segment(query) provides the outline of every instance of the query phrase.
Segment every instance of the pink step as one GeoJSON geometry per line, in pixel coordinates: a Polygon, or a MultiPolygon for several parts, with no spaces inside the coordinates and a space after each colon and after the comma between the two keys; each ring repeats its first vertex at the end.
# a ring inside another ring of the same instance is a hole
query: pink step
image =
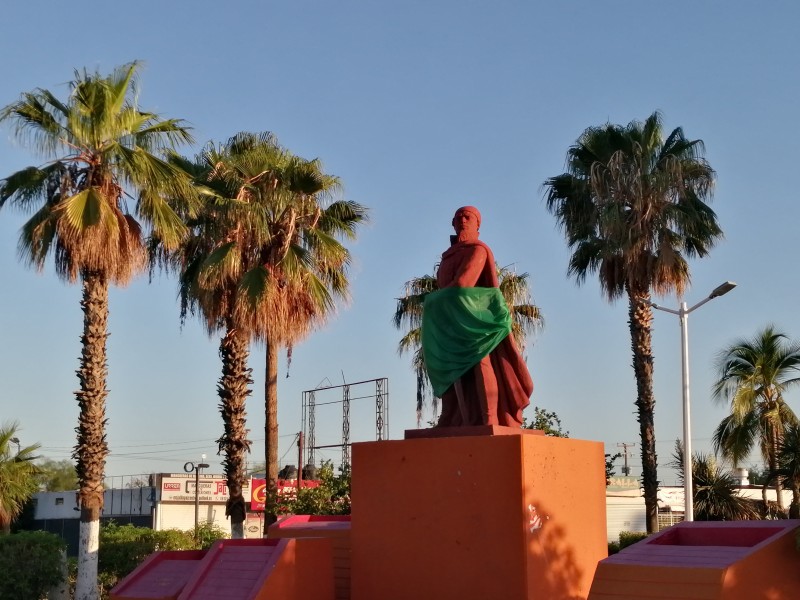
{"type": "Polygon", "coordinates": [[[116,585],[111,593],[112,600],[176,600],[187,583],[194,574],[206,553],[205,551],[163,551],[154,553],[149,557],[135,570],[116,585]]]}

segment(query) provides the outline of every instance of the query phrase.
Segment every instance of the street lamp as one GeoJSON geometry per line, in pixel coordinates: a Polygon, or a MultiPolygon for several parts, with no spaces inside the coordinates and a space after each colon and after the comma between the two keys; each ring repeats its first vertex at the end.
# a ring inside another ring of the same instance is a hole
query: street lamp
{"type": "MultiPolygon", "coordinates": [[[[185,472],[190,473],[194,470],[195,476],[195,517],[194,521],[195,527],[195,535],[197,535],[199,520],[199,480],[200,470],[204,468],[209,468],[209,464],[202,462],[198,464],[191,462],[187,462],[184,466],[185,472]]],[[[205,461],[207,455],[203,454],[201,456],[201,460],[205,461]]]]}
{"type": "Polygon", "coordinates": [[[694,521],[693,500],[692,459],[690,413],[689,369],[688,350],[688,314],[692,312],[709,301],[725,294],[732,290],[737,284],[731,281],[727,281],[718,286],[704,299],[690,308],[687,308],[686,302],[681,302],[680,308],[676,310],[663,307],[651,302],[650,307],[680,316],[682,351],[682,380],[683,402],[683,459],[685,504],[684,521],[694,521]]]}
{"type": "Polygon", "coordinates": [[[21,451],[21,443],[18,437],[13,437],[9,439],[10,442],[15,444],[17,447],[17,454],[18,456],[21,451]]]}

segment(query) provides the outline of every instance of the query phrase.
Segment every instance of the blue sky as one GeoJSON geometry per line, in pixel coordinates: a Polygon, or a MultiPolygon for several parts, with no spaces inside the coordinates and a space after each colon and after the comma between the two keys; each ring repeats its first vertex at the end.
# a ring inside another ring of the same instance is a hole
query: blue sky
{"type": "MultiPolygon", "coordinates": [[[[708,257],[691,263],[693,285],[684,298],[691,306],[726,279],[739,283],[734,292],[703,307],[689,317],[694,445],[707,451],[714,427],[727,412],[710,401],[714,356],[723,346],[772,322],[794,337],[799,336],[794,252],[799,208],[793,183],[800,76],[797,3],[691,2],[496,2],[434,1],[157,2],[144,0],[121,10],[116,3],[78,0],[42,8],[34,3],[15,3],[3,12],[9,26],[0,40],[0,105],[12,102],[23,92],[44,86],[62,97],[75,69],[108,71],[134,59],[143,60],[140,106],[191,123],[198,145],[243,131],[272,131],[293,153],[317,158],[345,184],[345,197],[369,206],[372,220],[353,245],[352,299],[329,325],[295,348],[288,379],[283,358],[279,383],[281,454],[294,463],[293,436],[300,428],[301,392],[323,384],[389,377],[391,438],[415,426],[414,381],[408,358],[396,355],[399,334],[389,322],[406,280],[430,271],[447,244],[452,213],[461,204],[476,204],[483,213],[482,239],[491,245],[499,262],[529,274],[534,298],[547,323],[525,352],[536,386],[531,403],[557,412],[573,437],[603,441],[610,452],[621,442],[639,442],[626,303],[607,304],[593,279],[580,287],[566,277],[568,252],[543,201],[543,180],[563,171],[566,151],[586,127],[611,122],[623,124],[661,110],[667,130],[681,125],[688,137],[704,139],[707,158],[719,175],[713,204],[726,236],[708,257]]],[[[215,389],[220,370],[216,339],[209,339],[195,320],[180,329],[175,281],[163,275],[148,283],[146,275],[110,296],[108,475],[177,471],[206,452],[215,471],[221,471],[214,442],[222,432],[215,389]]],[[[58,459],[70,456],[78,410],[73,395],[81,329],[80,289],[57,280],[49,267],[40,275],[18,263],[15,247],[23,215],[5,208],[0,214],[0,421],[19,420],[23,443],[40,441],[43,455],[58,459]]],[[[654,314],[656,424],[661,480],[673,484],[674,476],[666,467],[674,440],[681,435],[680,339],[677,316],[654,314]]],[[[254,382],[248,409],[254,461],[263,461],[263,348],[253,347],[254,382]]],[[[39,161],[4,129],[0,131],[0,177],[39,161]]],[[[374,406],[362,400],[351,408],[353,441],[374,439],[374,406]]],[[[319,414],[317,443],[338,443],[341,417],[319,414]]],[[[675,296],[658,300],[677,308],[675,296]]],[[[788,402],[800,411],[796,392],[788,402]]],[[[338,462],[336,450],[321,454],[338,462]]],[[[641,473],[637,455],[632,474],[641,473]]]]}

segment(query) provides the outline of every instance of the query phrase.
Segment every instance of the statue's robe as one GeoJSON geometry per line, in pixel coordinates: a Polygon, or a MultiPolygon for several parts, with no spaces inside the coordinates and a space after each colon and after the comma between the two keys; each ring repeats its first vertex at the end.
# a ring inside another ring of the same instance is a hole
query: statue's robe
{"type": "MultiPolygon", "coordinates": [[[[442,411],[437,427],[484,425],[522,426],[522,410],[528,406],[534,383],[511,334],[506,334],[497,344],[442,393],[442,411]]],[[[498,288],[498,281],[494,257],[489,247],[479,240],[454,243],[443,255],[437,274],[437,282],[440,289],[459,287],[498,288]]],[[[425,335],[425,317],[423,313],[423,340],[425,335]]],[[[451,323],[452,327],[458,327],[459,323],[451,323]]]]}

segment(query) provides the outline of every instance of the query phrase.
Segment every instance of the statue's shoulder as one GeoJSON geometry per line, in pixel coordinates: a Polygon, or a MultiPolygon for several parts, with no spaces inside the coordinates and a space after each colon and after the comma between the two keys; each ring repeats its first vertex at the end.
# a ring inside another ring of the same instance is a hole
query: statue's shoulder
{"type": "Polygon", "coordinates": [[[443,260],[457,255],[470,254],[477,252],[485,253],[491,259],[493,256],[492,252],[488,245],[478,239],[473,241],[459,242],[454,244],[441,255],[443,260]]]}
{"type": "Polygon", "coordinates": [[[473,242],[470,242],[474,244],[481,247],[489,256],[492,256],[492,252],[489,246],[485,243],[479,240],[477,240],[473,242]]]}

